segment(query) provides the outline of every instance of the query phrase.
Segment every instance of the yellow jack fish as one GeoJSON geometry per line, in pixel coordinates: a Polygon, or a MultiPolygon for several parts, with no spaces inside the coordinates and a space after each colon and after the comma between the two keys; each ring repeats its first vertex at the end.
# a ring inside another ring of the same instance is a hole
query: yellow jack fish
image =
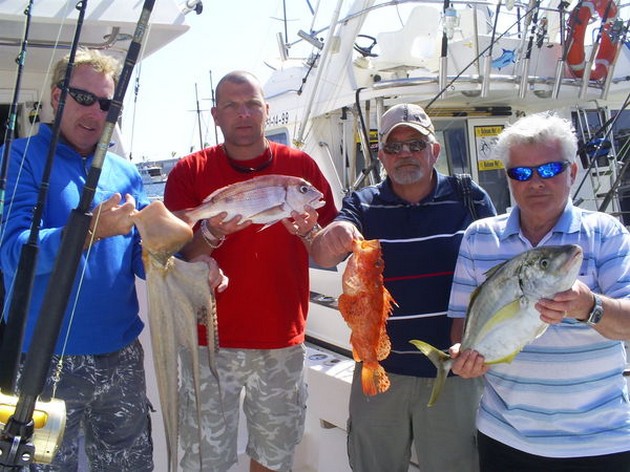
{"type": "MultiPolygon", "coordinates": [[[[492,268],[486,274],[487,278],[472,294],[467,314],[461,350],[472,349],[484,356],[486,364],[509,363],[526,345],[541,336],[549,325],[540,319],[540,314],[533,306],[542,298],[552,298],[556,293],[567,290],[572,286],[576,279],[583,259],[582,249],[576,245],[564,245],[562,246],[544,246],[532,249],[492,268]]],[[[429,358],[438,370],[428,407],[433,405],[439,396],[453,361],[449,355],[422,341],[412,340],[411,342],[429,358]]]]}

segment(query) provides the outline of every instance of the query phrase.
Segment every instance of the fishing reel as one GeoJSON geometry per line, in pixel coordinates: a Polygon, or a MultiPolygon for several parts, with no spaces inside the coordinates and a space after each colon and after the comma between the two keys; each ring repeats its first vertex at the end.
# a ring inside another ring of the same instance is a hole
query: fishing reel
{"type": "MultiPolygon", "coordinates": [[[[33,425],[34,427],[31,442],[34,449],[33,461],[37,463],[47,464],[51,463],[61,443],[66,421],[66,410],[64,401],[57,399],[52,399],[49,401],[36,401],[33,416],[33,425]]],[[[7,423],[15,411],[18,400],[18,397],[11,395],[6,395],[0,392],[0,428],[4,429],[7,423]]],[[[29,463],[31,458],[27,457],[23,461],[29,463]]]]}

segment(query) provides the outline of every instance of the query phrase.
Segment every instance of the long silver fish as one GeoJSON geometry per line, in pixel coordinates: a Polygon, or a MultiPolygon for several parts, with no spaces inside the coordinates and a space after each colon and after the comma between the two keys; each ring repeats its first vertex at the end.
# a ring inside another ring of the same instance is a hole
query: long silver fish
{"type": "MultiPolygon", "coordinates": [[[[548,324],[540,320],[540,314],[533,306],[542,298],[552,298],[556,293],[567,290],[572,286],[576,279],[583,259],[582,249],[576,245],[564,245],[562,246],[545,246],[532,249],[492,268],[486,274],[487,278],[472,294],[467,313],[463,338],[461,344],[461,350],[472,349],[484,356],[486,364],[509,363],[529,343],[540,336],[546,331],[548,324]]],[[[437,376],[428,405],[433,405],[439,396],[453,361],[448,354],[422,341],[412,340],[411,342],[428,357],[437,368],[437,376]]]]}
{"type": "Polygon", "coordinates": [[[193,237],[190,226],[169,212],[160,201],[155,201],[132,217],[142,237],[143,259],[145,267],[151,338],[156,377],[165,430],[170,472],[177,470],[179,426],[179,412],[178,391],[179,381],[178,350],[183,347],[191,353],[192,368],[198,420],[200,425],[200,394],[197,325],[200,321],[207,326],[209,364],[217,378],[215,350],[218,346],[216,340],[216,312],[214,295],[209,286],[209,271],[206,262],[189,263],[172,256],[193,237]]]}
{"type": "Polygon", "coordinates": [[[263,229],[285,218],[289,217],[292,211],[303,212],[306,204],[318,209],[326,203],[322,200],[323,194],[307,181],[299,177],[283,175],[273,174],[255,177],[249,180],[232,184],[215,191],[205,198],[203,203],[197,207],[178,212],[179,216],[191,225],[202,219],[206,219],[217,215],[222,212],[227,212],[226,221],[237,215],[242,215],[242,221],[250,220],[254,223],[265,225],[263,229]]]}

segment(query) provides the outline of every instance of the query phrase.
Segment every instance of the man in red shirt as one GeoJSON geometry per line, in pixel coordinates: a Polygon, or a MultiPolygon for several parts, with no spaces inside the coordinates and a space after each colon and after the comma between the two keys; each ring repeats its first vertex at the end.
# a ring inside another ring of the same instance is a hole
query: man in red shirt
{"type": "MultiPolygon", "coordinates": [[[[197,449],[196,414],[185,408],[181,438],[184,454],[181,465],[187,470],[198,467],[200,450],[204,470],[226,471],[238,460],[236,451],[240,392],[245,388],[244,411],[247,419],[249,439],[246,451],[251,458],[250,471],[290,471],[294,450],[302,436],[305,412],[306,392],[303,380],[305,355],[304,334],[309,298],[308,258],[312,237],[321,224],[328,224],[337,214],[331,189],[316,163],[304,152],[266,140],[264,132],[269,107],[264,98],[261,85],[251,73],[237,71],[228,74],[218,82],[212,116],[224,135],[224,143],[200,151],[183,158],[169,174],[164,196],[165,205],[173,212],[197,206],[212,192],[227,185],[262,175],[278,174],[302,177],[323,193],[326,204],[317,211],[309,207],[304,214],[293,213],[291,218],[260,231],[261,227],[238,217],[226,221],[225,212],[199,223],[193,240],[180,252],[189,261],[212,254],[230,281],[227,290],[216,294],[219,346],[217,361],[221,390],[206,366],[203,373],[202,442],[197,449]]],[[[190,372],[183,372],[182,401],[194,406],[190,372]]],[[[206,340],[205,327],[200,326],[200,345],[206,340]]]]}

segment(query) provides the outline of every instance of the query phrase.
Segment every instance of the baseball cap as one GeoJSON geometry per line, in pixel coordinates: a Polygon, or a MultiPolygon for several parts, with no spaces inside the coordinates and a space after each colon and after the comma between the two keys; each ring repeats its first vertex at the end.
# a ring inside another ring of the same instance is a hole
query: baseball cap
{"type": "Polygon", "coordinates": [[[382,115],[380,127],[380,143],[386,143],[389,135],[394,129],[400,126],[408,126],[415,129],[424,135],[435,134],[434,127],[431,120],[422,107],[414,104],[399,104],[390,108],[382,115]]]}

